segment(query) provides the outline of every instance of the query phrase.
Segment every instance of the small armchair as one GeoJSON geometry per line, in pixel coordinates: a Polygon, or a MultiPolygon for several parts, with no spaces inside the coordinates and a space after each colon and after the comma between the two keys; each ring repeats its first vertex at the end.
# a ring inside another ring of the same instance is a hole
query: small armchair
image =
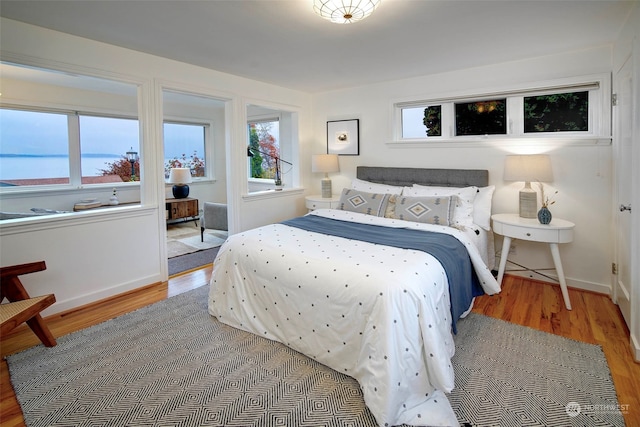
{"type": "Polygon", "coordinates": [[[227,210],[227,205],[221,203],[205,202],[203,205],[203,210],[200,218],[201,236],[201,241],[204,241],[204,229],[211,229],[228,231],[227,210]]]}

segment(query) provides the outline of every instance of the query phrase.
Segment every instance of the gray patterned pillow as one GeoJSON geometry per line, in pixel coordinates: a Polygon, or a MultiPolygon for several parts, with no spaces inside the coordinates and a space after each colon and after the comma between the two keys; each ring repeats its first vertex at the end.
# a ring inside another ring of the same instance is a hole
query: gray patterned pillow
{"type": "Polygon", "coordinates": [[[390,194],[386,194],[370,193],[352,189],[344,188],[337,209],[367,214],[377,216],[384,216],[385,211],[390,194]]]}
{"type": "Polygon", "coordinates": [[[416,197],[398,196],[395,201],[393,217],[397,219],[425,223],[448,226],[450,225],[453,205],[451,196],[416,197]]]}

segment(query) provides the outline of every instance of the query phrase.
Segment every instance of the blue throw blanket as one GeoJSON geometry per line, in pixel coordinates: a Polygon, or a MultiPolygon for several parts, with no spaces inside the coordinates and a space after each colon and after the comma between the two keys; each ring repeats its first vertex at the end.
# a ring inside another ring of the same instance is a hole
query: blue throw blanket
{"type": "Polygon", "coordinates": [[[456,238],[447,234],[410,229],[392,228],[382,226],[349,222],[311,215],[285,220],[282,224],[310,231],[356,240],[400,248],[418,250],[431,254],[441,263],[448,277],[451,304],[452,324],[453,332],[457,333],[456,323],[462,313],[468,309],[473,298],[484,293],[471,262],[467,251],[463,244],[456,238]]]}

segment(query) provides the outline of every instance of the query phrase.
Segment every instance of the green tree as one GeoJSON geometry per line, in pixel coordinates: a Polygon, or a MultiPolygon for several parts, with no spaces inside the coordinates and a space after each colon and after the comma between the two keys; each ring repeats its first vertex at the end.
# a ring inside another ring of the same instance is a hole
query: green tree
{"type": "Polygon", "coordinates": [[[255,124],[250,124],[250,148],[252,149],[253,157],[251,157],[250,168],[251,166],[251,178],[262,178],[263,172],[262,165],[263,159],[259,151],[260,149],[259,138],[257,130],[255,124]]]}
{"type": "Polygon", "coordinates": [[[588,131],[588,91],[575,92],[527,97],[524,98],[525,132],[548,132],[571,131],[588,131]]]}
{"type": "Polygon", "coordinates": [[[427,129],[427,136],[441,136],[441,105],[435,106],[430,106],[424,109],[424,116],[423,123],[427,129]]]}

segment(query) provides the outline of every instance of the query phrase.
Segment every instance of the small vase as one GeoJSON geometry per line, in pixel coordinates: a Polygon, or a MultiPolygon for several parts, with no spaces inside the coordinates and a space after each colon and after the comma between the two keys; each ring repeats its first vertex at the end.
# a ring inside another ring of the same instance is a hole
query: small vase
{"type": "Polygon", "coordinates": [[[114,206],[119,204],[119,201],[116,195],[114,195],[110,197],[109,204],[114,206]]]}
{"type": "Polygon", "coordinates": [[[552,215],[548,208],[546,207],[542,207],[538,212],[537,216],[540,223],[543,224],[548,224],[550,223],[552,219],[552,215]]]}

